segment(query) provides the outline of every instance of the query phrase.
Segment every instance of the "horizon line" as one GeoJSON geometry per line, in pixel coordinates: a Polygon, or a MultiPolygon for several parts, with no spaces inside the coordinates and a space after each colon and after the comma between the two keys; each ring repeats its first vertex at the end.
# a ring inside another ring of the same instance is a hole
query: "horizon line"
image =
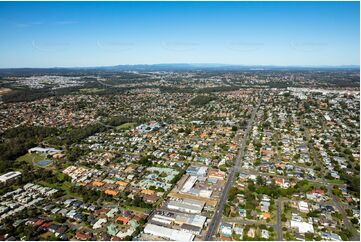
{"type": "Polygon", "coordinates": [[[360,68],[360,64],[349,64],[329,65],[325,64],[313,65],[287,65],[265,64],[236,64],[214,63],[188,63],[181,62],[177,63],[158,63],[146,64],[142,63],[132,64],[118,64],[110,65],[88,66],[65,66],[31,67],[0,67],[0,69],[78,69],[105,68],[109,67],[134,66],[146,66],[169,65],[184,65],[197,66],[197,65],[206,67],[212,65],[215,67],[272,67],[286,67],[290,68],[294,67],[315,68],[345,68],[347,67],[360,68]]]}

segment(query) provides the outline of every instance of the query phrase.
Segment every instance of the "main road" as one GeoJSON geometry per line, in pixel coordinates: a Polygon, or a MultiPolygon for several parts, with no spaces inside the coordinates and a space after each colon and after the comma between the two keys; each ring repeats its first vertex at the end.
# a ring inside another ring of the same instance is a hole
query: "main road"
{"type": "Polygon", "coordinates": [[[277,235],[277,239],[278,241],[282,241],[283,240],[282,227],[282,217],[281,219],[282,214],[282,210],[283,204],[281,199],[278,199],[276,203],[277,211],[277,221],[276,225],[277,235]]]}
{"type": "Polygon", "coordinates": [[[225,204],[227,201],[229,191],[233,184],[235,180],[237,171],[240,169],[241,163],[242,158],[243,158],[248,136],[250,131],[253,126],[253,123],[257,112],[262,102],[264,90],[262,90],[257,104],[253,110],[245,132],[242,141],[239,152],[235,161],[234,165],[231,169],[226,183],[224,188],[219,202],[212,220],[209,225],[207,233],[205,237],[205,240],[209,241],[213,239],[213,237],[216,233],[222,218],[223,211],[225,204]]]}

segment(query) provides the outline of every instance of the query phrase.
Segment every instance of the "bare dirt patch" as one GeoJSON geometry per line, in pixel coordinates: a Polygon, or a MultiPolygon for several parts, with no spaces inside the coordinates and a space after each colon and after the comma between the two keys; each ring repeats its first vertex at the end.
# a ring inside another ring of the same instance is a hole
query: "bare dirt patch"
{"type": "Polygon", "coordinates": [[[13,90],[9,88],[0,88],[0,95],[4,95],[11,92],[13,90]]]}

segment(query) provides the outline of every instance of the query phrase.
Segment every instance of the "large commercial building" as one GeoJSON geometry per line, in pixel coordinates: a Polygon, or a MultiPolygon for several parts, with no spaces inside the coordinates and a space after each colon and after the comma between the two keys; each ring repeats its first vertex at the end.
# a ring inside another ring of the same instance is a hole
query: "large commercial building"
{"type": "Polygon", "coordinates": [[[212,194],[212,190],[194,188],[194,186],[199,179],[197,176],[189,176],[185,183],[180,191],[182,193],[187,193],[192,194],[192,195],[206,198],[210,198],[210,197],[212,194]]]}
{"type": "Polygon", "coordinates": [[[184,199],[182,200],[172,200],[168,202],[167,207],[172,210],[176,210],[181,212],[192,213],[198,214],[201,213],[205,204],[205,202],[192,199],[184,199]]]}
{"type": "Polygon", "coordinates": [[[207,218],[205,216],[197,215],[182,214],[178,214],[175,219],[174,223],[180,225],[182,230],[194,234],[199,235],[201,232],[205,222],[207,218]]]}
{"type": "Polygon", "coordinates": [[[155,236],[161,237],[164,238],[171,240],[178,241],[191,241],[193,240],[195,236],[191,233],[179,230],[173,229],[168,228],[152,224],[148,223],[145,227],[144,229],[144,233],[151,234],[155,236]]]}

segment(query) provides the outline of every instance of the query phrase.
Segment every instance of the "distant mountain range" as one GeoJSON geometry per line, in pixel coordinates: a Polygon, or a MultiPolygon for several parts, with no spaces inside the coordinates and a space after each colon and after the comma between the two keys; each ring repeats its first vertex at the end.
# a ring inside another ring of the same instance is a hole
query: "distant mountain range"
{"type": "Polygon", "coordinates": [[[240,70],[244,71],[245,70],[296,70],[305,69],[309,70],[313,69],[359,69],[359,66],[354,65],[344,66],[283,66],[261,65],[238,65],[216,64],[192,64],[181,63],[177,64],[163,64],[141,65],[121,65],[105,67],[94,67],[98,69],[103,69],[117,71],[158,71],[181,70],[193,70],[191,71],[198,70],[230,70],[235,71],[240,70]]]}
{"type": "Polygon", "coordinates": [[[180,63],[176,64],[150,64],[122,65],[110,66],[88,67],[64,67],[42,68],[0,68],[0,75],[7,75],[22,74],[27,75],[31,73],[46,73],[50,74],[57,73],[73,73],[96,72],[111,72],[134,71],[144,72],[165,71],[319,71],[358,71],[360,67],[356,65],[332,66],[283,66],[261,65],[239,65],[217,64],[193,64],[180,63]]]}

